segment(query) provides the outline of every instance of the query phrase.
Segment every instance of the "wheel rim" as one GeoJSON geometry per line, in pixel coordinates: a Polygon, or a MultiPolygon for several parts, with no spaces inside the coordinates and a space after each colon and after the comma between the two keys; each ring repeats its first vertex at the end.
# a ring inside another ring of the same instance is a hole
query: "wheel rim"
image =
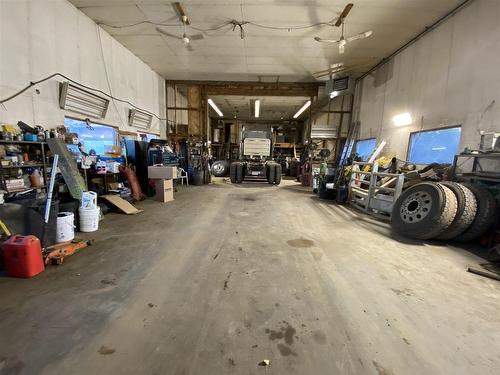
{"type": "Polygon", "coordinates": [[[218,173],[222,173],[224,170],[224,166],[220,164],[216,164],[213,166],[214,172],[218,173]]]}
{"type": "Polygon", "coordinates": [[[429,213],[431,209],[432,205],[432,198],[428,192],[417,191],[409,195],[403,202],[401,206],[400,213],[401,218],[404,222],[412,224],[413,223],[417,223],[423,220],[429,213]]]}

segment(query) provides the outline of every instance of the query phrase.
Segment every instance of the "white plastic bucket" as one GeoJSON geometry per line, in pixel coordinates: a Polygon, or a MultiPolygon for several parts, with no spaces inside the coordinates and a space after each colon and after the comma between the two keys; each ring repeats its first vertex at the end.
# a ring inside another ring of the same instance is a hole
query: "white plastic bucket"
{"type": "Polygon", "coordinates": [[[98,230],[99,219],[100,213],[100,207],[94,208],[85,208],[79,207],[80,227],[80,232],[93,232],[98,230]]]}
{"type": "Polygon", "coordinates": [[[74,214],[70,212],[60,212],[57,217],[56,234],[56,243],[71,241],[74,239],[74,214]]]}
{"type": "Polygon", "coordinates": [[[81,207],[87,209],[93,209],[97,208],[97,193],[96,193],[92,191],[87,191],[89,192],[83,192],[82,194],[81,207]]]}

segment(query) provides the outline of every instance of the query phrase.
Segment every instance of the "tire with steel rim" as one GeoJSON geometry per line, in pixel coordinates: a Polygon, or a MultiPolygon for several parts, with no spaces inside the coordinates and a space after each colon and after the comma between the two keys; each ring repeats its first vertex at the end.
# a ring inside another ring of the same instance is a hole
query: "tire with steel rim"
{"type": "Polygon", "coordinates": [[[472,191],[477,201],[477,211],[473,221],[467,230],[454,239],[458,241],[471,241],[481,236],[489,229],[493,226],[495,220],[496,210],[496,201],[494,196],[487,190],[471,183],[462,183],[462,185],[472,191]]]}
{"type": "Polygon", "coordinates": [[[449,240],[453,239],[465,231],[471,224],[475,218],[477,210],[477,202],[473,192],[465,186],[454,182],[441,182],[441,184],[453,191],[457,199],[457,212],[455,218],[448,228],[436,238],[443,240],[449,240]]]}
{"type": "Polygon", "coordinates": [[[212,170],[212,174],[216,177],[223,177],[227,175],[228,169],[229,166],[227,161],[223,160],[219,161],[215,161],[212,165],[211,170],[212,170]]]}
{"type": "Polygon", "coordinates": [[[434,238],[438,236],[448,228],[455,218],[457,210],[457,200],[453,192],[445,186],[431,182],[425,182],[413,186],[402,193],[393,206],[391,226],[394,232],[412,238],[425,240],[434,238]]]}

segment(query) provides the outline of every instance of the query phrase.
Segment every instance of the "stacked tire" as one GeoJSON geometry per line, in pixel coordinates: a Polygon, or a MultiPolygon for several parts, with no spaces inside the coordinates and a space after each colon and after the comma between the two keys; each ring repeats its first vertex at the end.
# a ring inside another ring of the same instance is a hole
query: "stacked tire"
{"type": "Polygon", "coordinates": [[[496,213],[496,202],[494,197],[486,190],[476,185],[469,183],[441,182],[443,183],[425,182],[413,186],[403,192],[393,206],[391,226],[394,232],[407,237],[423,240],[435,239],[453,241],[470,241],[478,238],[494,225],[496,213]]]}

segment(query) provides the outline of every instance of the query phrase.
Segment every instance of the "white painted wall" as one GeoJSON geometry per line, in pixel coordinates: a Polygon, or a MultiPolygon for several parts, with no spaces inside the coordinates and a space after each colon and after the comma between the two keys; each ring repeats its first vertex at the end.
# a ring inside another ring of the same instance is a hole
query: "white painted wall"
{"type": "MultiPolygon", "coordinates": [[[[0,98],[5,98],[28,84],[58,71],[74,80],[110,94],[106,76],[106,68],[112,94],[156,114],[161,118],[165,118],[165,84],[162,78],[85,15],[66,0],[0,0],[0,98]],[[98,32],[100,32],[104,55],[101,51],[98,32]]],[[[20,96],[0,107],[0,123],[9,123],[14,124],[21,120],[29,124],[41,125],[46,128],[52,128],[63,124],[64,115],[80,118],[84,116],[59,109],[59,99],[58,94],[60,78],[55,78],[36,87],[40,92],[39,96],[33,87],[20,96]]],[[[92,119],[98,122],[118,126],[123,130],[137,131],[127,125],[129,105],[116,102],[116,108],[111,102],[105,119],[92,119]]],[[[155,119],[149,132],[165,134],[165,123],[155,119]]]]}
{"type": "Polygon", "coordinates": [[[442,127],[458,124],[462,125],[461,150],[465,147],[478,148],[480,139],[478,130],[493,131],[500,131],[500,21],[500,0],[476,0],[391,60],[385,65],[359,83],[360,100],[356,110],[361,125],[359,139],[375,137],[388,140],[386,154],[393,154],[402,159],[406,158],[409,135],[412,131],[442,127]],[[402,112],[410,112],[415,122],[410,126],[397,128],[392,122],[393,116],[402,112]]]}

